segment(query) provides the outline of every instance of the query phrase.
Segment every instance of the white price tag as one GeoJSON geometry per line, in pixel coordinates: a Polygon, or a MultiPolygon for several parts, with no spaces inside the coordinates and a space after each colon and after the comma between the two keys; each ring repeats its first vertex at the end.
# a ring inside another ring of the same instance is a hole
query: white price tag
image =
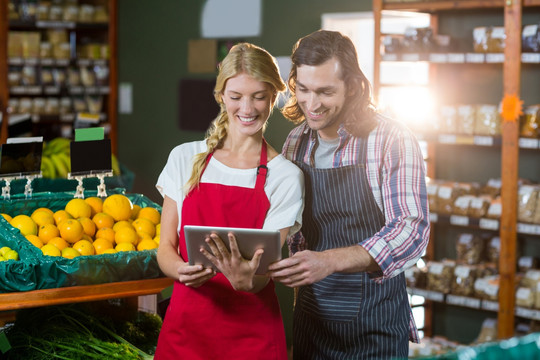
{"type": "Polygon", "coordinates": [[[488,300],[483,300],[482,303],[482,309],[490,311],[498,311],[499,306],[497,302],[488,300]]]}
{"type": "Polygon", "coordinates": [[[444,135],[439,135],[438,138],[439,143],[444,144],[455,144],[457,139],[456,135],[446,134],[442,134],[444,135]]]}
{"type": "Polygon", "coordinates": [[[451,63],[464,63],[465,61],[465,54],[463,53],[449,53],[448,56],[448,62],[451,63]]]}
{"type": "Polygon", "coordinates": [[[402,56],[402,60],[404,61],[411,62],[415,62],[420,61],[420,55],[416,53],[412,53],[408,54],[403,54],[402,56]]]}
{"type": "Polygon", "coordinates": [[[397,54],[385,54],[382,56],[382,60],[385,61],[397,61],[398,59],[397,54]]]}
{"type": "Polygon", "coordinates": [[[485,55],[482,53],[467,53],[465,56],[466,62],[471,63],[484,63],[485,59],[485,55]]]}
{"type": "Polygon", "coordinates": [[[522,148],[537,149],[539,146],[539,141],[538,139],[524,138],[519,138],[519,147],[522,148]]]}
{"type": "Polygon", "coordinates": [[[540,53],[522,53],[521,58],[522,62],[525,63],[540,63],[540,53]]]}
{"type": "Polygon", "coordinates": [[[523,223],[518,223],[517,226],[517,232],[519,233],[528,234],[539,235],[540,233],[540,226],[538,225],[523,223]]]}
{"type": "Polygon", "coordinates": [[[468,226],[469,224],[469,218],[465,216],[453,215],[451,215],[450,218],[450,222],[452,225],[463,226],[468,226]]]}
{"type": "Polygon", "coordinates": [[[481,218],[479,221],[479,226],[481,229],[492,230],[498,230],[499,226],[499,221],[494,219],[481,218]]]}
{"type": "Polygon", "coordinates": [[[434,223],[438,222],[438,214],[436,213],[430,213],[430,221],[434,223]]]}
{"type": "Polygon", "coordinates": [[[492,136],[474,136],[474,140],[473,140],[475,145],[486,146],[493,146],[494,141],[492,136]]]}
{"type": "Polygon", "coordinates": [[[429,55],[429,61],[433,63],[444,63],[448,62],[448,55],[446,54],[437,53],[433,53],[429,55]]]}
{"type": "Polygon", "coordinates": [[[489,63],[503,63],[505,58],[504,53],[489,53],[487,54],[486,55],[486,62],[489,63]]]}

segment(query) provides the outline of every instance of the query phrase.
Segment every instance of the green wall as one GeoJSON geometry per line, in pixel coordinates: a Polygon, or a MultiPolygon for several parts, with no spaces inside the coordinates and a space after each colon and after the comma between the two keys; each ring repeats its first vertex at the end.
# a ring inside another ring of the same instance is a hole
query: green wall
{"type": "MultiPolygon", "coordinates": [[[[200,76],[187,73],[187,40],[200,38],[200,17],[205,0],[191,0],[187,1],[169,0],[152,1],[148,0],[119,0],[119,33],[118,37],[119,53],[119,83],[130,83],[133,87],[133,114],[119,114],[118,135],[118,151],[120,160],[136,174],[133,192],[143,193],[161,204],[161,198],[155,189],[154,185],[171,149],[178,144],[203,138],[203,133],[180,130],[178,126],[178,85],[181,78],[200,76]]],[[[338,12],[371,11],[371,2],[354,0],[296,0],[292,1],[278,0],[266,0],[262,2],[263,8],[262,31],[260,37],[244,39],[265,48],[275,56],[288,56],[297,39],[321,27],[321,13],[338,12]]],[[[288,132],[293,127],[276,111],[272,116],[266,135],[269,142],[279,151],[288,132]]]]}
{"type": "MultiPolygon", "coordinates": [[[[119,0],[119,32],[118,36],[119,54],[119,83],[130,83],[133,87],[133,114],[119,114],[118,135],[119,160],[135,173],[134,192],[141,193],[161,204],[162,200],[154,185],[171,149],[178,144],[203,138],[204,133],[179,130],[178,124],[178,85],[181,78],[200,76],[187,73],[187,40],[200,38],[200,17],[205,0],[161,0],[157,1],[143,0],[119,0]]],[[[321,27],[321,13],[371,11],[371,1],[345,0],[263,0],[262,32],[260,37],[243,39],[265,48],[275,56],[289,56],[293,45],[301,37],[321,27]]],[[[292,125],[276,110],[271,118],[265,137],[279,151],[292,125]]],[[[293,294],[291,290],[277,283],[276,289],[281,305],[289,344],[291,339],[293,294]]]]}

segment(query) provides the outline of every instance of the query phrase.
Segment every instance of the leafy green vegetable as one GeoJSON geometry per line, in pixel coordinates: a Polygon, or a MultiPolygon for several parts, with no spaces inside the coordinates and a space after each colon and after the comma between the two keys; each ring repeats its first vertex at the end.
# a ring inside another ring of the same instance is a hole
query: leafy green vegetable
{"type": "MultiPolygon", "coordinates": [[[[152,356],[134,345],[122,337],[99,316],[78,305],[64,305],[22,310],[17,313],[17,319],[15,323],[7,328],[5,332],[12,347],[5,355],[6,359],[40,360],[45,359],[66,359],[70,360],[85,359],[114,359],[137,360],[152,359],[152,356]]],[[[132,325],[122,325],[125,321],[117,322],[116,327],[126,326],[130,329],[132,325]]],[[[139,336],[144,333],[142,329],[132,331],[139,336]]],[[[143,319],[147,315],[141,315],[143,319]]]]}

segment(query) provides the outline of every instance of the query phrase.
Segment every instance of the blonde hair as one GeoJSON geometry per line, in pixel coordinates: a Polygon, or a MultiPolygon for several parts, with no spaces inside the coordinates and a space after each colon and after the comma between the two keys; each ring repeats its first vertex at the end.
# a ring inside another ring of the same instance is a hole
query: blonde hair
{"type": "MultiPolygon", "coordinates": [[[[279,73],[279,69],[277,63],[270,53],[263,49],[255,45],[248,43],[239,43],[231,48],[228,54],[220,64],[215,86],[214,91],[214,96],[216,101],[220,107],[220,112],[212,122],[206,134],[207,151],[196,155],[194,161],[192,174],[185,187],[187,193],[198,186],[208,155],[223,146],[223,142],[227,135],[229,118],[224,104],[222,98],[223,92],[229,79],[240,74],[246,74],[260,81],[269,84],[275,95],[270,107],[273,108],[279,94],[285,90],[286,86],[279,73]]],[[[266,128],[266,122],[263,130],[266,128]]]]}

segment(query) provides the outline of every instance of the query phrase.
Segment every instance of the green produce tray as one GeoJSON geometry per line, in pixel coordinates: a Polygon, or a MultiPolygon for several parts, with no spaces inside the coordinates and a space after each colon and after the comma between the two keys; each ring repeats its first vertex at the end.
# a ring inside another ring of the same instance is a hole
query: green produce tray
{"type": "Polygon", "coordinates": [[[495,342],[490,342],[469,347],[465,347],[455,351],[433,357],[421,357],[415,359],[430,360],[536,360],[540,359],[540,333],[534,333],[520,337],[516,337],[495,342]]]}
{"type": "MultiPolygon", "coordinates": [[[[34,246],[16,229],[12,226],[0,215],[0,247],[8,246],[19,253],[19,260],[0,261],[0,293],[46,289],[79,285],[89,285],[113,282],[136,280],[163,277],[156,260],[157,250],[134,251],[88,256],[80,256],[73,259],[58,257],[44,256],[39,249],[34,246]]],[[[30,215],[36,209],[40,207],[47,207],[54,211],[63,209],[69,200],[73,199],[75,192],[45,192],[43,193],[34,193],[31,198],[26,199],[23,194],[14,195],[8,200],[0,200],[0,212],[9,214],[13,216],[20,214],[30,215]]],[[[161,211],[161,207],[143,195],[126,193],[124,189],[107,190],[108,195],[115,193],[123,193],[134,203],[142,207],[149,206],[154,207],[161,211]]],[[[85,191],[85,197],[97,196],[97,191],[85,191]]]]}
{"type": "MultiPolygon", "coordinates": [[[[32,191],[36,193],[47,192],[64,192],[75,191],[78,184],[77,180],[60,178],[54,179],[38,178],[33,180],[32,185],[32,191]]],[[[121,176],[106,177],[105,180],[106,189],[111,189],[122,188],[129,192],[132,190],[134,182],[135,174],[124,165],[120,164],[121,176]]],[[[11,194],[23,194],[25,189],[26,181],[25,179],[18,179],[10,182],[11,194]]],[[[99,184],[99,180],[96,178],[83,179],[83,185],[86,190],[96,190],[99,184]]],[[[0,185],[5,187],[5,181],[0,180],[0,185]]]]}

